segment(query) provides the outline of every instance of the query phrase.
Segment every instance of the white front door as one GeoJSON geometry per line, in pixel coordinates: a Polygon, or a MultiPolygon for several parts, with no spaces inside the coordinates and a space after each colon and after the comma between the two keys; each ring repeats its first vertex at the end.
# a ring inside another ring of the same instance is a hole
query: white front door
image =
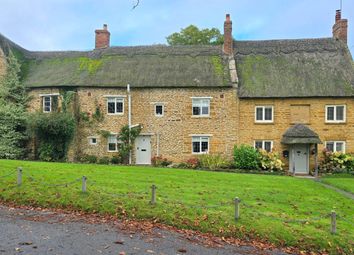
{"type": "Polygon", "coordinates": [[[137,164],[147,165],[151,164],[151,137],[149,136],[145,136],[141,135],[136,138],[135,143],[136,165],[137,164]]]}
{"type": "Polygon", "coordinates": [[[307,144],[296,144],[294,145],[293,145],[290,151],[290,162],[289,167],[290,165],[289,171],[292,172],[294,171],[294,166],[295,168],[295,173],[298,174],[308,174],[309,172],[309,145],[307,144]]]}

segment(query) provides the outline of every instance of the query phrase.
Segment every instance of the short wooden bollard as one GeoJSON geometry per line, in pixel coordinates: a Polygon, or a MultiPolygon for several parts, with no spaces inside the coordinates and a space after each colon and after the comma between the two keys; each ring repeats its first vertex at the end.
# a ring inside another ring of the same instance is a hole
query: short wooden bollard
{"type": "Polygon", "coordinates": [[[336,229],[336,212],[333,210],[331,213],[331,232],[332,234],[336,234],[337,230],[336,229]]]}
{"type": "Polygon", "coordinates": [[[241,201],[237,196],[234,200],[235,204],[235,220],[237,221],[240,217],[240,210],[239,205],[241,201]]]}
{"type": "Polygon", "coordinates": [[[22,185],[22,167],[18,167],[17,170],[17,185],[20,186],[22,185]]]}
{"type": "Polygon", "coordinates": [[[87,178],[88,177],[84,176],[82,178],[82,192],[86,193],[85,192],[87,191],[86,186],[87,178]]]}
{"type": "Polygon", "coordinates": [[[150,204],[155,205],[156,203],[156,191],[157,187],[156,185],[152,185],[151,187],[152,191],[152,194],[150,204]]]}

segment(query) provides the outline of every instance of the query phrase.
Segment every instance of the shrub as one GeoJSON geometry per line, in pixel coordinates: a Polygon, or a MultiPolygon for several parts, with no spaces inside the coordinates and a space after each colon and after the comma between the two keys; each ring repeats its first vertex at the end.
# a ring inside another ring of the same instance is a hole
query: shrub
{"type": "Polygon", "coordinates": [[[119,155],[117,156],[113,156],[111,159],[111,164],[121,164],[122,163],[122,159],[119,155]]]}
{"type": "Polygon", "coordinates": [[[173,163],[172,162],[172,161],[167,160],[167,158],[163,158],[162,156],[154,156],[153,158],[152,156],[151,162],[152,160],[152,165],[156,167],[165,167],[173,163]]]}
{"type": "Polygon", "coordinates": [[[323,151],[323,158],[319,165],[319,168],[322,173],[343,173],[348,172],[348,173],[354,170],[354,158],[352,155],[339,152],[333,152],[329,151],[325,148],[323,151]]]}
{"type": "Polygon", "coordinates": [[[34,136],[38,139],[39,144],[38,151],[38,156],[40,160],[49,161],[61,161],[66,159],[67,150],[72,139],[75,131],[76,125],[75,120],[72,114],[68,113],[36,113],[30,115],[29,122],[29,128],[34,136]]]}
{"type": "Polygon", "coordinates": [[[194,157],[191,158],[186,161],[187,168],[195,169],[199,167],[200,167],[200,163],[198,158],[194,157]]]}
{"type": "Polygon", "coordinates": [[[241,145],[240,147],[236,146],[234,148],[234,159],[235,167],[238,169],[253,170],[257,170],[259,169],[260,161],[259,152],[254,148],[248,145],[241,145]]]}
{"type": "Polygon", "coordinates": [[[98,156],[90,155],[83,155],[80,159],[81,162],[84,163],[88,163],[93,164],[97,163],[98,158],[96,157],[98,156]]]}
{"type": "Polygon", "coordinates": [[[108,157],[102,157],[104,158],[100,158],[98,162],[98,164],[102,164],[107,165],[110,163],[110,158],[108,157]]]}
{"type": "Polygon", "coordinates": [[[212,170],[223,169],[229,168],[231,164],[230,163],[226,158],[219,154],[213,154],[215,155],[209,154],[205,154],[200,156],[199,157],[200,166],[203,168],[212,170]]]}
{"type": "Polygon", "coordinates": [[[263,170],[274,171],[283,171],[283,168],[284,164],[281,160],[278,153],[274,152],[268,152],[265,150],[261,150],[263,149],[259,150],[260,158],[260,166],[263,170]]]}

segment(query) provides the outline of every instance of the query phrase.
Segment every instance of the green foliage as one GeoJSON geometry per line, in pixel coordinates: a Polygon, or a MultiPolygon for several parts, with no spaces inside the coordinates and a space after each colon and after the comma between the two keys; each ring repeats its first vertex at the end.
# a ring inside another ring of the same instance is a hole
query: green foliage
{"type": "Polygon", "coordinates": [[[61,93],[63,99],[62,102],[62,112],[68,112],[70,104],[73,100],[75,96],[76,92],[72,91],[63,91],[65,92],[61,93]]]}
{"type": "Polygon", "coordinates": [[[40,160],[47,161],[61,161],[66,159],[68,147],[73,137],[75,130],[76,125],[75,120],[72,114],[66,113],[35,113],[30,115],[29,122],[29,126],[31,133],[35,136],[39,143],[38,152],[38,156],[40,160]]]}
{"type": "Polygon", "coordinates": [[[97,163],[98,159],[97,156],[93,155],[88,155],[87,154],[83,155],[80,159],[79,158],[80,162],[84,163],[88,163],[93,164],[97,163]]]}
{"type": "Polygon", "coordinates": [[[27,138],[26,133],[26,107],[28,99],[25,88],[20,81],[20,65],[11,50],[7,59],[7,70],[6,75],[0,78],[0,158],[6,158],[11,159],[24,157],[25,152],[26,142],[27,138]]]}
{"type": "Polygon", "coordinates": [[[283,168],[284,164],[281,160],[279,154],[275,152],[268,152],[265,150],[260,149],[259,151],[260,159],[260,166],[263,170],[272,171],[283,171],[283,168]]]}
{"type": "Polygon", "coordinates": [[[113,156],[111,159],[111,164],[121,164],[122,163],[122,159],[118,154],[117,156],[113,156]]]}
{"type": "Polygon", "coordinates": [[[322,173],[347,173],[354,171],[354,158],[352,155],[339,152],[332,152],[325,149],[324,151],[323,149],[323,158],[319,165],[319,168],[322,173]]]}
{"type": "Polygon", "coordinates": [[[151,161],[153,166],[158,167],[165,167],[170,165],[171,163],[172,165],[172,161],[169,161],[168,159],[161,156],[155,156],[153,157],[152,157],[151,161]]]}
{"type": "Polygon", "coordinates": [[[211,58],[213,66],[214,66],[215,73],[220,76],[223,76],[224,74],[224,68],[221,57],[217,56],[212,56],[211,58]]]}
{"type": "Polygon", "coordinates": [[[238,169],[253,170],[257,170],[259,169],[260,161],[259,153],[256,149],[251,146],[242,144],[240,147],[236,146],[234,148],[234,163],[236,168],[238,169]]]}
{"type": "Polygon", "coordinates": [[[101,130],[99,131],[102,137],[107,138],[111,135],[111,132],[109,131],[103,130],[101,130]]]}
{"type": "Polygon", "coordinates": [[[120,144],[119,153],[124,163],[126,163],[128,162],[129,154],[133,147],[134,142],[137,136],[139,136],[140,132],[141,132],[141,128],[140,126],[129,129],[129,127],[130,126],[126,125],[124,126],[123,126],[118,136],[118,141],[119,139],[122,143],[120,144]]]}
{"type": "Polygon", "coordinates": [[[229,168],[231,165],[228,159],[223,156],[219,154],[205,154],[200,156],[199,155],[199,160],[201,168],[212,170],[217,170],[229,168]]]}
{"type": "Polygon", "coordinates": [[[204,29],[200,30],[197,26],[191,25],[183,29],[178,33],[174,33],[170,35],[166,38],[169,45],[219,45],[223,44],[223,36],[217,28],[208,29],[204,29]]]}
{"type": "Polygon", "coordinates": [[[109,157],[102,157],[104,158],[100,158],[98,161],[98,164],[101,164],[108,165],[110,162],[111,161],[109,157]]]}

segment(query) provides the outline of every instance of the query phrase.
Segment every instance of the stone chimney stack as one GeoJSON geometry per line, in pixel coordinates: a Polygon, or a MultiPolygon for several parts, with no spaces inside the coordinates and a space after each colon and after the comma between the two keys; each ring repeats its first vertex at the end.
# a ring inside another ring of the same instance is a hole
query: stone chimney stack
{"type": "Polygon", "coordinates": [[[335,20],[335,24],[333,26],[332,30],[333,34],[333,38],[338,39],[346,43],[347,43],[348,25],[348,20],[346,19],[342,19],[341,16],[341,10],[336,10],[335,20]]]}
{"type": "Polygon", "coordinates": [[[110,33],[108,30],[107,24],[104,24],[103,27],[103,29],[99,29],[95,30],[96,37],[95,40],[95,49],[98,49],[110,47],[110,33]]]}
{"type": "Polygon", "coordinates": [[[230,14],[226,14],[226,19],[224,23],[224,42],[223,49],[224,53],[228,55],[232,55],[233,53],[233,46],[232,29],[232,22],[230,18],[230,14]]]}

